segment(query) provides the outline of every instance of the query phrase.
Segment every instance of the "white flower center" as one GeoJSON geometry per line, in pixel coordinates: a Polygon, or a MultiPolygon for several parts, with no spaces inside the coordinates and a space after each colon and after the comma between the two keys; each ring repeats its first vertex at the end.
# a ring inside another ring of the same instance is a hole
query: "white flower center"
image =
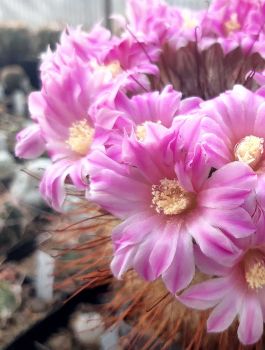
{"type": "Polygon", "coordinates": [[[122,70],[119,60],[114,60],[110,63],[105,65],[101,65],[96,62],[92,62],[91,64],[94,69],[98,72],[103,74],[104,75],[112,77],[110,78],[114,78],[123,71],[122,70]]]}
{"type": "Polygon", "coordinates": [[[225,22],[224,25],[226,33],[227,34],[231,34],[229,33],[233,32],[237,30],[240,30],[241,26],[239,22],[238,21],[237,13],[233,13],[232,15],[231,13],[230,19],[225,22]]]}
{"type": "Polygon", "coordinates": [[[176,215],[180,214],[189,209],[193,206],[194,202],[194,195],[185,191],[176,180],[172,180],[165,178],[160,181],[160,185],[152,185],[152,205],[158,213],[162,213],[166,215],[176,215]]]}
{"type": "Polygon", "coordinates": [[[198,20],[193,17],[192,14],[188,13],[184,13],[183,16],[183,27],[187,29],[194,29],[198,24],[198,20]]]}
{"type": "Polygon", "coordinates": [[[69,129],[69,137],[66,143],[71,149],[73,151],[83,156],[87,154],[93,140],[94,130],[94,129],[89,126],[86,120],[81,120],[83,121],[74,122],[70,128],[69,129]]]}
{"type": "Polygon", "coordinates": [[[263,143],[264,145],[264,139],[256,136],[251,135],[243,138],[235,147],[235,158],[240,161],[247,164],[253,168],[255,168],[261,159],[263,154],[264,148],[263,143]]]}
{"type": "Polygon", "coordinates": [[[264,261],[259,261],[247,267],[245,274],[245,278],[248,285],[251,289],[259,289],[264,287],[265,285],[265,266],[264,261]]]}

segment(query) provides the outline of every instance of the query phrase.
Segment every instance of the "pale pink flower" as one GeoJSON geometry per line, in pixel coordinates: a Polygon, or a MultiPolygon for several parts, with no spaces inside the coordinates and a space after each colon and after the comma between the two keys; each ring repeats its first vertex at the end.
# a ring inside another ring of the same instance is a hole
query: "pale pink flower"
{"type": "Polygon", "coordinates": [[[179,122],[172,133],[156,123],[146,123],[146,136],[143,142],[139,142],[133,134],[129,137],[124,136],[122,147],[122,163],[116,161],[99,151],[90,152],[89,159],[90,186],[88,198],[124,221],[113,231],[114,257],[111,265],[114,275],[120,278],[127,269],[133,268],[145,279],[152,280],[162,276],[167,288],[173,293],[187,286],[194,276],[193,238],[206,255],[216,259],[220,259],[226,264],[231,264],[240,253],[240,249],[233,243],[234,239],[250,235],[254,230],[251,218],[242,206],[255,185],[256,177],[252,170],[243,163],[235,162],[229,164],[217,171],[208,179],[210,169],[207,163],[207,158],[203,144],[197,143],[202,118],[188,118],[179,122]]]}
{"type": "Polygon", "coordinates": [[[144,140],[146,135],[146,122],[150,122],[158,123],[161,127],[170,128],[175,117],[183,113],[186,113],[197,108],[202,100],[198,98],[192,98],[181,101],[181,94],[173,89],[172,86],[166,86],[160,93],[157,91],[140,94],[130,98],[120,91],[115,98],[112,106],[106,106],[98,111],[96,118],[96,129],[94,141],[97,146],[104,145],[103,149],[107,150],[108,155],[117,160],[122,159],[121,150],[124,133],[130,134],[134,132],[139,143],[144,140]]]}
{"type": "Polygon", "coordinates": [[[178,299],[183,303],[189,307],[201,310],[214,307],[207,321],[207,328],[208,332],[224,332],[237,317],[239,321],[238,334],[239,340],[245,345],[254,344],[260,339],[263,333],[263,327],[265,311],[265,262],[264,227],[263,225],[262,232],[242,241],[241,245],[243,252],[232,267],[225,267],[221,265],[222,261],[216,262],[204,256],[198,248],[196,251],[196,263],[203,272],[217,277],[195,285],[186,290],[178,299]]]}
{"type": "Polygon", "coordinates": [[[47,80],[41,91],[31,93],[29,97],[29,109],[35,124],[23,131],[18,136],[18,143],[16,149],[17,155],[25,158],[29,155],[36,156],[39,154],[29,150],[29,146],[36,150],[43,151],[47,151],[53,163],[46,171],[40,185],[40,190],[45,199],[55,208],[59,210],[63,203],[65,196],[64,184],[67,178],[74,184],[76,188],[84,190],[87,186],[87,181],[86,156],[92,144],[94,132],[94,122],[88,111],[91,104],[93,103],[98,91],[102,89],[94,79],[86,65],[73,59],[71,67],[65,67],[59,76],[54,75],[54,79],[47,80]]]}

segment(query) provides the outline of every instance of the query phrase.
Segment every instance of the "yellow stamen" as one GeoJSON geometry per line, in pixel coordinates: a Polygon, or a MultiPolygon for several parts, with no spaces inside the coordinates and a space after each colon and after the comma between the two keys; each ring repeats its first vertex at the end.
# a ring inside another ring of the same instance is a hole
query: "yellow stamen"
{"type": "Polygon", "coordinates": [[[230,33],[240,29],[241,27],[240,23],[238,22],[238,18],[236,13],[233,13],[230,17],[230,19],[224,23],[226,34],[230,34],[230,33]]]}
{"type": "Polygon", "coordinates": [[[92,128],[88,125],[86,120],[82,120],[74,123],[72,125],[69,129],[69,137],[66,143],[71,149],[73,151],[81,155],[86,155],[90,147],[93,140],[94,130],[93,128],[92,128]]]}
{"type": "Polygon", "coordinates": [[[172,180],[165,178],[160,181],[160,185],[152,185],[152,205],[158,213],[162,213],[166,215],[178,215],[191,208],[194,203],[194,195],[185,191],[176,180],[172,180]]]}
{"type": "Polygon", "coordinates": [[[146,136],[146,128],[144,122],[143,124],[137,125],[135,133],[138,140],[139,141],[144,141],[146,136]]]}
{"type": "Polygon", "coordinates": [[[251,135],[243,138],[235,147],[235,156],[236,160],[238,160],[249,165],[250,166],[254,169],[260,161],[262,157],[264,149],[264,139],[256,136],[251,135]]]}
{"type": "Polygon", "coordinates": [[[245,274],[245,278],[249,287],[252,289],[259,289],[264,287],[265,285],[265,265],[263,261],[260,261],[253,264],[246,270],[245,274]]]}

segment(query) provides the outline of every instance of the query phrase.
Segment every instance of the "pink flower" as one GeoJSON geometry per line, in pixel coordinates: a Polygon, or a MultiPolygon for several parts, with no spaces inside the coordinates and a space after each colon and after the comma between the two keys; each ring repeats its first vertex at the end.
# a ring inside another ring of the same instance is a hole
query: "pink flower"
{"type": "Polygon", "coordinates": [[[70,67],[71,63],[73,59],[83,62],[90,69],[96,80],[101,80],[102,85],[108,85],[112,88],[118,89],[119,88],[141,91],[144,89],[149,89],[149,82],[146,76],[147,74],[154,75],[158,75],[158,68],[152,63],[158,57],[158,50],[139,42],[135,43],[130,39],[111,37],[110,32],[98,25],[89,33],[84,32],[79,27],[75,29],[71,28],[67,28],[62,34],[60,44],[58,44],[55,52],[48,50],[46,54],[42,55],[42,62],[40,68],[41,74],[41,78],[43,85],[56,75],[63,74],[64,67],[70,67]]]}
{"type": "MultiPolygon", "coordinates": [[[[65,196],[64,183],[68,177],[78,190],[87,188],[87,181],[86,156],[89,151],[92,144],[94,132],[94,122],[88,111],[90,106],[94,101],[95,97],[101,88],[95,80],[90,71],[85,64],[73,60],[71,67],[65,67],[59,76],[55,75],[53,79],[47,81],[41,91],[32,93],[29,98],[29,108],[33,119],[37,124],[42,136],[45,141],[45,148],[54,163],[45,173],[40,186],[40,190],[45,199],[56,209],[59,210],[63,203],[65,196]]],[[[31,138],[32,146],[35,140],[34,134],[31,138]]],[[[27,139],[23,142],[30,142],[27,139]]]]}
{"type": "Polygon", "coordinates": [[[122,219],[122,223],[114,229],[112,235],[114,246],[114,256],[111,266],[115,276],[120,277],[128,268],[133,268],[145,279],[152,280],[162,276],[167,288],[173,293],[187,286],[194,276],[193,238],[205,254],[216,259],[220,259],[226,264],[231,264],[240,253],[240,249],[233,243],[233,239],[247,236],[254,232],[254,227],[248,213],[241,207],[255,185],[256,177],[252,170],[243,163],[234,162],[218,170],[208,179],[210,169],[207,164],[207,159],[203,144],[197,143],[200,126],[204,119],[199,118],[188,119],[178,123],[178,127],[174,127],[174,133],[167,131],[158,124],[150,123],[146,125],[146,139],[139,143],[134,135],[124,137],[122,148],[122,164],[112,159],[100,151],[90,152],[89,159],[90,187],[88,198],[94,201],[114,215],[122,219]]]}
{"type": "Polygon", "coordinates": [[[208,332],[222,332],[230,326],[237,316],[239,320],[238,335],[240,341],[245,345],[254,344],[262,337],[265,309],[265,256],[264,233],[264,228],[263,226],[262,240],[256,238],[255,235],[244,241],[242,245],[244,249],[241,255],[232,267],[228,268],[221,265],[203,256],[199,250],[197,250],[196,259],[197,264],[203,272],[214,275],[218,277],[195,285],[186,290],[178,299],[187,306],[201,310],[214,307],[207,321],[207,328],[208,332]]]}
{"type": "Polygon", "coordinates": [[[240,85],[236,85],[231,91],[228,91],[211,100],[202,103],[200,113],[209,117],[208,123],[204,122],[204,128],[205,138],[209,141],[206,146],[207,150],[211,158],[213,167],[217,168],[232,161],[237,160],[248,164],[258,175],[262,175],[265,164],[265,155],[263,147],[265,135],[264,125],[265,117],[265,99],[240,85]]]}
{"type": "Polygon", "coordinates": [[[253,51],[255,44],[258,40],[259,36],[263,29],[265,16],[264,7],[264,1],[248,0],[236,0],[232,1],[226,0],[214,0],[210,6],[205,17],[202,22],[202,27],[203,35],[208,43],[208,45],[218,41],[221,44],[225,53],[227,53],[239,47],[247,54],[253,51]]]}
{"type": "Polygon", "coordinates": [[[168,41],[170,37],[178,32],[182,22],[181,16],[178,10],[170,7],[166,2],[159,0],[127,0],[127,10],[126,12],[128,20],[129,35],[133,34],[138,40],[160,47],[167,41],[168,41]]]}
{"type": "Polygon", "coordinates": [[[201,32],[201,24],[206,14],[206,11],[193,11],[189,9],[183,8],[174,8],[171,10],[177,12],[177,14],[181,16],[181,24],[178,32],[172,33],[171,37],[168,44],[174,49],[178,49],[187,45],[191,42],[199,41],[201,35],[200,30],[201,32]]]}
{"type": "Polygon", "coordinates": [[[201,100],[198,98],[187,99],[181,102],[181,94],[173,89],[172,86],[166,86],[160,93],[157,91],[144,93],[139,95],[136,95],[131,98],[127,97],[124,93],[120,92],[117,95],[112,106],[107,106],[103,108],[97,113],[96,118],[97,129],[95,135],[95,144],[100,145],[104,144],[109,156],[116,159],[121,159],[121,149],[123,140],[124,132],[130,134],[133,130],[139,142],[144,141],[146,134],[146,122],[151,121],[167,128],[171,127],[173,120],[178,114],[185,113],[198,107],[201,100]]]}
{"type": "Polygon", "coordinates": [[[136,92],[150,90],[150,82],[147,75],[159,75],[159,68],[154,64],[158,59],[160,51],[153,46],[147,45],[145,41],[141,42],[140,41],[136,42],[130,38],[122,38],[113,44],[112,49],[111,47],[103,60],[99,60],[95,63],[96,67],[99,66],[111,67],[115,62],[119,69],[117,73],[117,78],[121,79],[124,75],[124,81],[121,85],[123,91],[131,91],[136,92]]]}
{"type": "Polygon", "coordinates": [[[41,69],[42,87],[41,91],[32,93],[29,98],[29,106],[31,117],[36,124],[28,129],[18,136],[17,154],[21,157],[38,156],[40,152],[46,150],[54,163],[45,173],[40,186],[41,193],[44,197],[55,209],[59,210],[63,203],[65,197],[64,182],[70,182],[79,190],[84,190],[87,186],[87,179],[86,156],[93,143],[94,135],[94,114],[106,104],[111,105],[119,89],[141,91],[148,88],[148,82],[144,75],[157,73],[157,68],[149,60],[139,43],[133,43],[123,39],[117,39],[110,40],[108,32],[100,27],[96,27],[88,36],[78,28],[77,30],[69,29],[62,35],[61,42],[54,53],[50,52],[43,58],[41,69]],[[36,149],[35,153],[29,150],[29,146],[36,149]]]}
{"type": "Polygon", "coordinates": [[[264,127],[265,119],[265,99],[257,93],[254,93],[243,87],[238,85],[231,91],[229,91],[209,101],[202,103],[200,113],[209,117],[208,121],[204,123],[202,133],[206,143],[205,148],[213,167],[217,169],[230,162],[236,160],[246,164],[256,172],[257,176],[257,184],[255,188],[255,192],[256,196],[253,196],[252,200],[248,205],[248,210],[254,217],[255,221],[264,220],[265,208],[264,185],[265,187],[265,158],[264,147],[265,131],[264,127]]]}

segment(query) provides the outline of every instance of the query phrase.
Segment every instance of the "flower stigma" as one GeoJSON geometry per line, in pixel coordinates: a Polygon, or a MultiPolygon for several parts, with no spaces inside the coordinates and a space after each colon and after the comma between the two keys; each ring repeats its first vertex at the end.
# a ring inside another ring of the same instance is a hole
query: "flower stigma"
{"type": "Polygon", "coordinates": [[[176,180],[172,180],[165,178],[160,181],[160,185],[152,185],[152,203],[151,207],[154,207],[157,213],[167,215],[177,215],[182,213],[189,209],[193,206],[194,200],[194,195],[185,191],[176,180]]]}
{"type": "Polygon", "coordinates": [[[241,26],[239,22],[238,21],[237,13],[233,13],[232,15],[231,13],[230,19],[225,22],[224,24],[226,33],[229,34],[232,32],[237,31],[235,30],[240,30],[241,26]]]}
{"type": "Polygon", "coordinates": [[[69,137],[66,143],[70,148],[73,151],[83,156],[85,156],[87,153],[91,145],[93,138],[94,133],[94,129],[90,127],[85,119],[77,122],[74,122],[72,125],[69,129],[69,137]]]}
{"type": "Polygon", "coordinates": [[[235,156],[236,160],[238,160],[246,164],[247,164],[254,169],[257,166],[261,159],[263,154],[264,148],[264,139],[256,136],[251,135],[243,138],[235,147],[235,156]]]}

